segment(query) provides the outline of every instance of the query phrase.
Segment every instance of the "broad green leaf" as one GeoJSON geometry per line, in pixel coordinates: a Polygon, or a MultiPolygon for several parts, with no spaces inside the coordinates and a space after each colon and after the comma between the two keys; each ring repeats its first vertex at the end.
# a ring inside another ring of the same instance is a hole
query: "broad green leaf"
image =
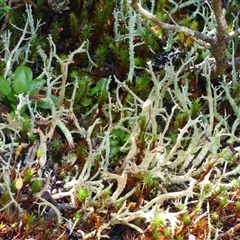
{"type": "Polygon", "coordinates": [[[42,79],[34,79],[30,82],[28,90],[30,95],[31,96],[35,94],[33,93],[35,93],[37,89],[41,89],[42,87],[46,82],[46,80],[42,79]]]}
{"type": "Polygon", "coordinates": [[[32,71],[29,67],[23,66],[19,66],[16,70],[14,74],[13,87],[14,90],[16,94],[27,93],[28,89],[29,89],[29,85],[33,77],[33,75],[32,71]]]}
{"type": "Polygon", "coordinates": [[[17,96],[13,94],[9,94],[7,97],[8,101],[9,99],[13,104],[17,105],[18,100],[17,96]]]}
{"type": "MultiPolygon", "coordinates": [[[[48,102],[44,101],[39,101],[38,104],[39,107],[43,109],[50,109],[51,108],[48,102]]],[[[51,96],[50,95],[51,99],[56,107],[57,103],[58,105],[58,98],[56,96],[52,95],[51,96]]]]}
{"type": "Polygon", "coordinates": [[[1,76],[0,77],[0,92],[2,92],[5,96],[9,96],[11,93],[11,89],[10,84],[7,79],[6,79],[1,76]]]}

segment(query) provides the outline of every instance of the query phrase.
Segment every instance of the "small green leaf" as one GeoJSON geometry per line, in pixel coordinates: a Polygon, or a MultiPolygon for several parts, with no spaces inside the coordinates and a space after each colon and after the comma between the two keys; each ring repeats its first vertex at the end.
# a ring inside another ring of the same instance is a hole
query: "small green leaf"
{"type": "Polygon", "coordinates": [[[119,152],[120,148],[120,146],[111,146],[110,152],[110,156],[113,157],[119,152]]]}
{"type": "Polygon", "coordinates": [[[1,76],[0,77],[0,92],[6,96],[9,96],[11,93],[11,89],[10,84],[7,79],[6,79],[1,76]]]}
{"type": "Polygon", "coordinates": [[[101,90],[102,89],[97,86],[93,88],[92,89],[89,94],[91,96],[92,96],[100,92],[101,90]]]}
{"type": "Polygon", "coordinates": [[[82,102],[82,105],[85,107],[87,107],[91,105],[92,104],[92,100],[89,98],[84,98],[82,102]]]}
{"type": "Polygon", "coordinates": [[[33,75],[32,71],[29,67],[23,66],[19,66],[16,70],[14,74],[13,87],[14,90],[16,94],[26,93],[28,91],[29,87],[29,85],[33,77],[33,75]]]}
{"type": "Polygon", "coordinates": [[[101,91],[103,87],[103,86],[106,82],[106,79],[103,78],[101,79],[97,82],[96,86],[92,88],[89,94],[91,96],[95,95],[101,91]]]}

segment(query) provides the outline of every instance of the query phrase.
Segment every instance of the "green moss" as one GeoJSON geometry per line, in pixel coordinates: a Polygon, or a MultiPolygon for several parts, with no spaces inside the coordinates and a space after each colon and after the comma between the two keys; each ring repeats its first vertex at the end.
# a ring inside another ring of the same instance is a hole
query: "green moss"
{"type": "Polygon", "coordinates": [[[226,197],[222,197],[219,202],[221,208],[222,207],[223,207],[228,203],[229,199],[229,198],[225,196],[226,197]]]}
{"type": "Polygon", "coordinates": [[[201,103],[197,100],[194,100],[192,103],[190,115],[191,119],[194,119],[199,116],[200,112],[202,108],[202,107],[201,103]]]}
{"type": "Polygon", "coordinates": [[[83,202],[86,200],[89,195],[89,193],[87,189],[83,188],[79,188],[77,195],[77,197],[78,201],[82,203],[83,202]]]}
{"type": "Polygon", "coordinates": [[[6,16],[10,9],[10,8],[8,5],[7,7],[6,0],[0,0],[0,20],[1,20],[6,16]]]}
{"type": "Polygon", "coordinates": [[[0,200],[0,204],[1,206],[5,206],[8,202],[10,199],[9,193],[8,190],[4,190],[1,195],[0,200]]]}
{"type": "Polygon", "coordinates": [[[164,228],[164,235],[166,238],[170,238],[171,236],[171,229],[170,228],[166,228],[165,230],[164,228]]]}
{"type": "Polygon", "coordinates": [[[58,43],[57,42],[60,38],[60,34],[62,26],[61,25],[59,22],[56,21],[52,23],[50,29],[51,27],[51,32],[52,38],[54,43],[58,43]]]}
{"type": "Polygon", "coordinates": [[[235,203],[235,207],[238,212],[240,211],[240,201],[236,201],[235,203]]]}
{"type": "Polygon", "coordinates": [[[35,172],[34,169],[29,167],[29,168],[26,169],[24,177],[24,183],[26,184],[31,182],[29,181],[31,181],[33,177],[35,172]]]}
{"type": "Polygon", "coordinates": [[[70,29],[73,36],[78,35],[79,35],[80,28],[78,27],[80,27],[78,21],[78,19],[75,13],[73,12],[72,11],[69,15],[70,29]]]}
{"type": "Polygon", "coordinates": [[[183,128],[187,122],[189,118],[189,113],[187,112],[180,113],[180,111],[176,116],[174,123],[174,124],[175,129],[183,128]]]}
{"type": "Polygon", "coordinates": [[[185,225],[189,225],[191,221],[190,215],[184,215],[182,220],[184,224],[185,225]]]}
{"type": "Polygon", "coordinates": [[[50,150],[54,152],[55,153],[60,152],[61,149],[63,144],[62,143],[60,139],[53,139],[50,143],[50,150]]]}
{"type": "Polygon", "coordinates": [[[42,184],[41,180],[37,179],[35,180],[34,181],[31,186],[31,194],[34,194],[40,191],[42,186],[42,184]]]}
{"type": "Polygon", "coordinates": [[[219,214],[217,212],[213,212],[211,215],[211,218],[214,222],[218,220],[219,218],[219,214]]]}
{"type": "Polygon", "coordinates": [[[176,240],[184,240],[184,236],[180,235],[178,236],[177,236],[176,240]]]}
{"type": "Polygon", "coordinates": [[[190,28],[194,30],[197,30],[198,28],[198,21],[194,20],[193,20],[190,25],[190,28]]]}

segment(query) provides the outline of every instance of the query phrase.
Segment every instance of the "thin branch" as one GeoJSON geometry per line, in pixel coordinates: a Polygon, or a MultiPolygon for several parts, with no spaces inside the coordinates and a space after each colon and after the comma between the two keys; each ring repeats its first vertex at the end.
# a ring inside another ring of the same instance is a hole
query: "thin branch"
{"type": "Polygon", "coordinates": [[[224,37],[226,36],[226,32],[228,27],[227,24],[223,11],[222,6],[222,1],[216,0],[212,0],[212,5],[213,13],[214,13],[217,24],[217,37],[219,36],[224,37]]]}
{"type": "Polygon", "coordinates": [[[138,2],[138,0],[132,0],[130,4],[133,9],[140,14],[145,17],[152,21],[162,28],[165,29],[183,33],[188,36],[194,40],[195,40],[195,38],[201,39],[202,41],[206,43],[213,44],[214,40],[214,38],[212,37],[195,30],[192,30],[186,27],[182,26],[174,25],[162,22],[155,16],[154,15],[143,8],[142,7],[138,2]]]}
{"type": "Polygon", "coordinates": [[[227,38],[225,38],[227,42],[228,42],[236,37],[240,34],[240,28],[239,28],[235,30],[230,32],[226,37],[227,38]]]}
{"type": "Polygon", "coordinates": [[[216,77],[221,74],[224,73],[228,66],[227,58],[225,53],[227,48],[226,33],[228,27],[227,24],[223,11],[221,4],[221,1],[217,0],[213,0],[212,2],[212,6],[213,12],[214,13],[217,24],[217,28],[216,39],[214,43],[212,45],[212,54],[216,61],[216,66],[214,70],[213,69],[212,78],[216,77]]]}

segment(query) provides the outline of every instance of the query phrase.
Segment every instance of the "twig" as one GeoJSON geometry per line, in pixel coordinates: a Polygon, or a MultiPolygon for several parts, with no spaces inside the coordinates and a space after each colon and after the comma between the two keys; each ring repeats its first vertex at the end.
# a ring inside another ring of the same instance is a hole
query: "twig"
{"type": "Polygon", "coordinates": [[[194,40],[194,38],[197,38],[212,45],[214,41],[214,38],[198,31],[189,29],[189,28],[182,26],[165,23],[161,21],[155,16],[143,8],[142,7],[138,2],[138,0],[133,0],[132,2],[131,0],[131,5],[134,10],[155,23],[164,29],[171,30],[177,32],[181,32],[188,36],[194,40]]]}

